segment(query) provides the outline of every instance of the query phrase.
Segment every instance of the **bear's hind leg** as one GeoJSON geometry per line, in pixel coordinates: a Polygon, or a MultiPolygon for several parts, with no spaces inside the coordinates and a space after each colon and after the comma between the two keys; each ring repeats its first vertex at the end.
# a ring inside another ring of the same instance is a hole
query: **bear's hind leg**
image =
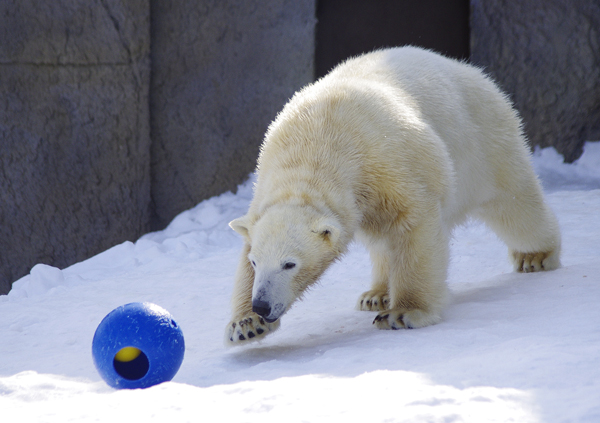
{"type": "Polygon", "coordinates": [[[504,192],[491,201],[487,202],[476,215],[484,221],[509,247],[509,257],[513,264],[515,270],[519,272],[533,272],[545,270],[552,270],[560,267],[561,238],[558,223],[555,216],[544,200],[540,186],[532,174],[531,181],[525,184],[521,181],[519,188],[504,192]]]}

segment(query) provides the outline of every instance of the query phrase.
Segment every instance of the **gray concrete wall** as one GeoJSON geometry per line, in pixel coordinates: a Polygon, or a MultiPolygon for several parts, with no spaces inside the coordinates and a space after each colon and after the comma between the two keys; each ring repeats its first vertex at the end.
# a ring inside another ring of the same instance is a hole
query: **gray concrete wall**
{"type": "Polygon", "coordinates": [[[204,1],[186,0],[174,2],[152,2],[152,70],[151,101],[152,127],[152,196],[155,206],[154,229],[163,228],[178,213],[195,205],[202,199],[233,189],[254,169],[259,147],[268,124],[296,90],[313,79],[314,34],[316,21],[314,0],[218,0],[204,1]]]}
{"type": "Polygon", "coordinates": [[[581,156],[584,141],[600,140],[600,2],[584,0],[471,0],[471,60],[476,64],[483,66],[511,96],[525,123],[525,129],[532,145],[553,146],[570,162],[581,156]]]}
{"type": "Polygon", "coordinates": [[[63,267],[86,258],[127,239],[134,239],[149,228],[150,208],[150,149],[148,93],[150,71],[149,60],[150,44],[148,0],[107,1],[59,0],[40,2],[29,0],[4,0],[0,5],[0,293],[6,293],[13,281],[27,273],[33,265],[40,262],[63,267]]]}
{"type": "Polygon", "coordinates": [[[164,227],[176,214],[209,197],[234,188],[253,170],[260,142],[268,124],[293,92],[312,79],[314,46],[315,0],[290,0],[242,1],[58,0],[39,2],[32,0],[7,0],[0,2],[0,293],[7,293],[13,281],[28,273],[37,262],[64,268],[126,240],[134,240],[147,231],[164,227]]]}

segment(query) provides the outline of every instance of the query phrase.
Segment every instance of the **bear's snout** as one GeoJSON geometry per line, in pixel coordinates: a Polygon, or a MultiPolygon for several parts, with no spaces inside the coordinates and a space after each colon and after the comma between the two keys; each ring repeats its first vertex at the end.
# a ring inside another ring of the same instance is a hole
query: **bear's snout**
{"type": "MultiPolygon", "coordinates": [[[[264,319],[266,322],[271,323],[275,322],[279,317],[279,315],[272,317],[274,316],[268,317],[272,314],[272,310],[270,304],[264,301],[260,300],[254,300],[252,304],[253,304],[252,310],[264,319]]],[[[282,307],[275,307],[276,311],[282,307]]]]}
{"type": "Polygon", "coordinates": [[[253,304],[252,311],[263,317],[267,316],[271,313],[271,309],[270,304],[266,302],[261,300],[254,300],[252,304],[253,304]]]}

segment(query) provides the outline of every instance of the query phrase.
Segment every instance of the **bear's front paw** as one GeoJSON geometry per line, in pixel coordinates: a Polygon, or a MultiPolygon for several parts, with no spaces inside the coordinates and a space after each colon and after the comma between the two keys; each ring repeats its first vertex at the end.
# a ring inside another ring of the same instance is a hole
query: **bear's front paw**
{"type": "Polygon", "coordinates": [[[373,324],[379,329],[396,330],[405,328],[408,329],[418,328],[438,323],[441,319],[440,315],[433,313],[429,313],[422,310],[407,310],[403,308],[381,311],[374,319],[373,324]]]}
{"type": "Polygon", "coordinates": [[[231,321],[227,326],[225,335],[226,335],[225,341],[227,345],[238,345],[262,339],[268,334],[279,328],[280,324],[280,320],[270,323],[266,322],[262,317],[255,313],[249,313],[248,315],[242,318],[231,321]]]}
{"type": "Polygon", "coordinates": [[[371,290],[364,293],[359,297],[356,308],[362,311],[377,311],[386,310],[389,305],[389,297],[386,291],[371,290]]]}

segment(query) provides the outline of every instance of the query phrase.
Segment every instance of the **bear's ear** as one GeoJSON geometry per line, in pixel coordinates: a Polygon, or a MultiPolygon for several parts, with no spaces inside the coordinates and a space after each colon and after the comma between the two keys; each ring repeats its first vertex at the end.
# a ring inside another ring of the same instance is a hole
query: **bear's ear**
{"type": "Polygon", "coordinates": [[[248,231],[249,225],[247,221],[247,216],[245,216],[235,219],[229,223],[229,226],[235,231],[246,238],[250,237],[249,236],[248,231]]]}
{"type": "Polygon", "coordinates": [[[339,238],[341,232],[341,228],[338,221],[332,218],[323,218],[318,224],[314,232],[318,233],[324,238],[329,240],[332,244],[336,244],[339,238]]]}

